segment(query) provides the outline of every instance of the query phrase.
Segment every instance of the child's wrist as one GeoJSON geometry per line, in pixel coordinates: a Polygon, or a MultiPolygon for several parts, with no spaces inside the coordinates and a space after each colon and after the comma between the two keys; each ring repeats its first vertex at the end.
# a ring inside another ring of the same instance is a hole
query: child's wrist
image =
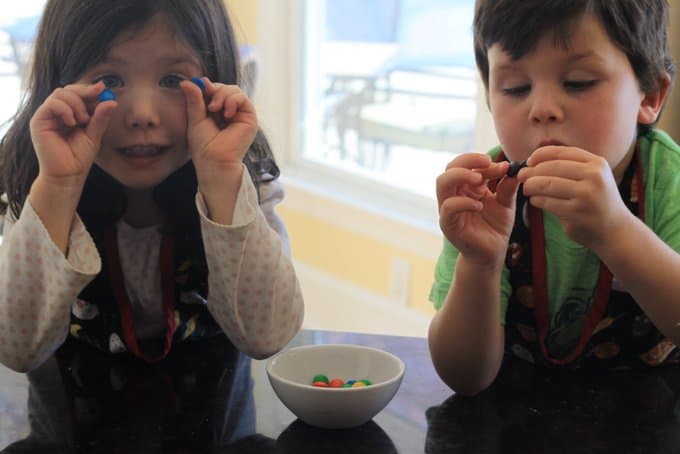
{"type": "Polygon", "coordinates": [[[85,182],[85,177],[54,177],[40,173],[33,182],[31,186],[30,193],[39,193],[63,201],[74,200],[77,205],[82,193],[85,182]]]}
{"type": "Polygon", "coordinates": [[[195,165],[196,173],[199,186],[203,192],[218,192],[240,187],[240,183],[243,175],[244,167],[243,163],[239,163],[218,165],[213,164],[205,165],[195,165]]]}
{"type": "Polygon", "coordinates": [[[482,273],[486,275],[493,274],[500,274],[503,268],[505,259],[505,254],[491,259],[487,258],[476,257],[460,253],[458,259],[456,267],[460,266],[462,262],[467,268],[469,270],[473,270],[477,273],[482,273]]]}

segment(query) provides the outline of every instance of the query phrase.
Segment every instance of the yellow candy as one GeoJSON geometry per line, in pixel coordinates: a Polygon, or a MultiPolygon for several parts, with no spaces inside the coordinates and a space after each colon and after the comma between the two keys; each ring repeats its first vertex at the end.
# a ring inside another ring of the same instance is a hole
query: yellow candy
{"type": "Polygon", "coordinates": [[[365,383],[358,381],[353,384],[352,383],[352,387],[365,387],[366,385],[365,383]]]}

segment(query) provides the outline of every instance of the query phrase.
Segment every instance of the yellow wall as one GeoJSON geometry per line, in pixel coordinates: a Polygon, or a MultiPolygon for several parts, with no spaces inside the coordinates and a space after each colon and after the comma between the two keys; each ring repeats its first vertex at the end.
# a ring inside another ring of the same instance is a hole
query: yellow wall
{"type": "Polygon", "coordinates": [[[669,37],[670,49],[676,65],[675,87],[668,98],[663,114],[659,123],[659,127],[667,131],[675,140],[680,142],[680,84],[678,81],[678,72],[680,69],[680,1],[674,0],[668,3],[671,5],[669,37]]]}
{"type": "Polygon", "coordinates": [[[239,43],[253,45],[257,43],[257,1],[253,0],[225,0],[225,2],[235,29],[236,36],[239,43]]]}
{"type": "Polygon", "coordinates": [[[398,258],[409,262],[410,268],[408,306],[428,314],[433,313],[432,306],[426,299],[432,282],[435,261],[414,254],[408,251],[345,229],[286,206],[285,202],[278,210],[285,223],[290,235],[292,252],[295,259],[344,280],[386,297],[390,297],[390,285],[393,259],[398,258]]]}
{"type": "MultiPolygon", "coordinates": [[[[392,267],[392,261],[397,258],[407,261],[410,267],[408,306],[429,314],[434,312],[427,298],[433,277],[434,260],[425,258],[349,230],[345,229],[286,206],[285,201],[277,211],[284,220],[290,236],[292,253],[295,259],[338,278],[389,298],[392,267]]],[[[236,34],[241,44],[257,44],[257,0],[224,0],[235,26],[236,34]]]]}

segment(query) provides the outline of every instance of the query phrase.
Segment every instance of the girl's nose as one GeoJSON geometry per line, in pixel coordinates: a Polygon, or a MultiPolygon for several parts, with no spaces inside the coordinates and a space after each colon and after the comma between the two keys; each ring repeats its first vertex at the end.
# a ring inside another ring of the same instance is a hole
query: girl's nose
{"type": "Polygon", "coordinates": [[[125,122],[128,127],[138,129],[148,129],[157,127],[160,122],[159,114],[154,102],[153,97],[149,93],[129,93],[126,100],[127,108],[125,114],[125,122]]]}
{"type": "Polygon", "coordinates": [[[564,113],[559,101],[558,96],[554,91],[547,90],[542,92],[534,93],[532,97],[532,101],[531,108],[529,113],[530,121],[535,124],[544,124],[562,121],[564,113]]]}

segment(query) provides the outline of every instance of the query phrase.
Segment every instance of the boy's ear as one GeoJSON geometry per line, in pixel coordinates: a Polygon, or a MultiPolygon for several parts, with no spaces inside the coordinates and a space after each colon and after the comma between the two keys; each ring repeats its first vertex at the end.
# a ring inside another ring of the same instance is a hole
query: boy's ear
{"type": "Polygon", "coordinates": [[[669,92],[671,81],[670,75],[665,71],[659,83],[659,88],[655,91],[645,94],[641,102],[638,117],[638,123],[643,124],[650,125],[656,122],[664,105],[665,100],[669,92]]]}

